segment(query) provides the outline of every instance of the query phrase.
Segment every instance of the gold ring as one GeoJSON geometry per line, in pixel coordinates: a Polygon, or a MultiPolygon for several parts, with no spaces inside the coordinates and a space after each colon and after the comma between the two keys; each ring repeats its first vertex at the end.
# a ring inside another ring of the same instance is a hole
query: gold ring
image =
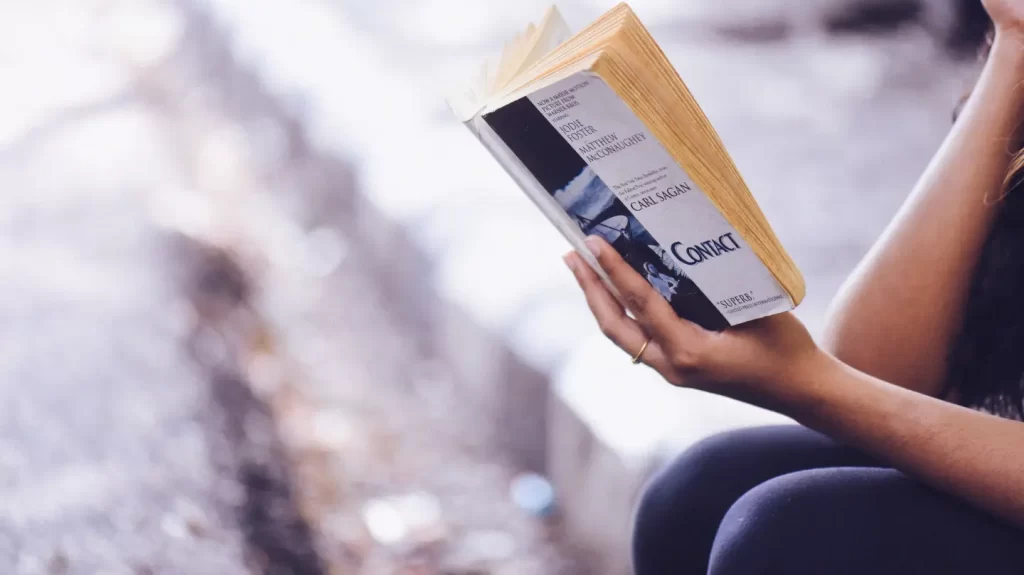
{"type": "Polygon", "coordinates": [[[651,341],[651,338],[648,338],[637,353],[632,359],[631,361],[633,365],[640,363],[643,354],[651,341]]]}

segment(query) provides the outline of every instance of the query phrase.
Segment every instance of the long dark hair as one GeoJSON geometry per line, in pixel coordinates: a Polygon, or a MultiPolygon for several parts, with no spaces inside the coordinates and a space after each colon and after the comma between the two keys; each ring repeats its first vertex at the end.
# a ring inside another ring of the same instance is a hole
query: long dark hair
{"type": "MultiPolygon", "coordinates": [[[[979,201],[998,202],[998,213],[985,243],[970,286],[961,329],[950,350],[947,388],[963,405],[981,409],[1002,416],[1024,421],[1024,151],[1008,151],[1013,157],[1002,189],[983,197],[979,193],[979,201]]],[[[982,55],[987,56],[991,43],[991,34],[982,55]]]]}

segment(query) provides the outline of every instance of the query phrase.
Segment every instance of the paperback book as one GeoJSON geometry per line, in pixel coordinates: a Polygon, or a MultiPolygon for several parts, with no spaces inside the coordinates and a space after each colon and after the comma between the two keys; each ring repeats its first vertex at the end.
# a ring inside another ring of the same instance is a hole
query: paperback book
{"type": "Polygon", "coordinates": [[[651,35],[628,6],[622,3],[573,36],[555,7],[508,44],[500,56],[483,66],[478,77],[447,101],[454,112],[610,287],[606,276],[581,242],[588,234],[602,237],[669,302],[678,315],[715,331],[794,308],[804,296],[803,276],[776,237],[713,127],[651,35]]]}

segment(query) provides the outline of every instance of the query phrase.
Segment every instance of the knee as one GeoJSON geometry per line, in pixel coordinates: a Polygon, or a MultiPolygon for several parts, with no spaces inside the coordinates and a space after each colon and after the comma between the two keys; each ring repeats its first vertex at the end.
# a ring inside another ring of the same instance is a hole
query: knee
{"type": "Polygon", "coordinates": [[[683,547],[697,549],[703,547],[705,557],[721,517],[741,493],[730,493],[723,486],[734,473],[733,463],[737,457],[737,453],[749,439],[750,430],[739,430],[716,435],[699,442],[684,452],[650,481],[641,496],[635,515],[633,535],[633,553],[638,572],[643,572],[640,567],[652,557],[678,556],[689,551],[683,547]]]}
{"type": "Polygon", "coordinates": [[[834,470],[821,469],[797,472],[775,478],[759,485],[742,496],[728,510],[720,525],[712,547],[708,571],[709,575],[724,575],[787,572],[794,555],[799,555],[807,543],[807,522],[814,523],[814,515],[827,507],[830,481],[824,476],[834,470]]]}
{"type": "Polygon", "coordinates": [[[714,435],[695,444],[681,454],[670,464],[655,475],[645,488],[636,511],[635,528],[638,534],[663,532],[669,523],[677,523],[689,517],[712,499],[719,481],[731,474],[729,462],[733,460],[736,450],[744,440],[747,430],[739,430],[714,435]]]}

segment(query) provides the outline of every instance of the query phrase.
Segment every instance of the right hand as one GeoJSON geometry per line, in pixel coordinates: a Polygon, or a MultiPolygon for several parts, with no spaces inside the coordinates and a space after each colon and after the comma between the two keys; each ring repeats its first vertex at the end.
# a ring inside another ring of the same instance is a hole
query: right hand
{"type": "Polygon", "coordinates": [[[820,379],[822,366],[835,364],[816,345],[803,324],[790,313],[778,314],[719,332],[712,332],[679,317],[667,301],[609,245],[603,239],[589,237],[586,245],[619,293],[626,307],[615,298],[581,256],[573,252],[567,255],[566,261],[584,292],[588,303],[603,333],[630,356],[640,353],[640,359],[654,369],[673,385],[698,389],[767,407],[781,406],[785,397],[791,400],[809,396],[820,379]]]}
{"type": "Polygon", "coordinates": [[[997,33],[1011,33],[1016,35],[1021,38],[1024,38],[1024,3],[1020,0],[981,0],[984,6],[994,23],[997,33]]]}

